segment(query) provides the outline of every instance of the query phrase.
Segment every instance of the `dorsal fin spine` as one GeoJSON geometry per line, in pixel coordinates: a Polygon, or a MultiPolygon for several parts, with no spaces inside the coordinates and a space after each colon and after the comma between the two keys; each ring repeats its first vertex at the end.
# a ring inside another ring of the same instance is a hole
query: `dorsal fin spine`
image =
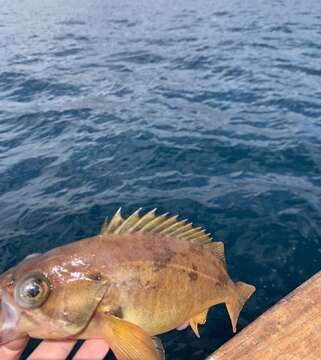
{"type": "Polygon", "coordinates": [[[157,231],[157,229],[165,223],[168,219],[168,215],[169,213],[167,212],[159,216],[159,218],[162,218],[160,222],[157,222],[157,223],[153,229],[153,232],[157,231]]]}
{"type": "Polygon", "coordinates": [[[173,232],[172,231],[171,236],[175,236],[176,234],[180,234],[185,232],[187,230],[191,228],[192,228],[192,224],[190,223],[187,224],[179,228],[173,232]]]}
{"type": "Polygon", "coordinates": [[[205,244],[206,244],[212,241],[212,239],[207,233],[206,235],[195,237],[188,240],[189,241],[196,244],[196,243],[200,245],[205,244]]]}
{"type": "Polygon", "coordinates": [[[126,232],[130,232],[129,230],[132,225],[136,223],[140,219],[139,214],[139,213],[142,209],[143,208],[139,208],[131,215],[125,220],[123,222],[114,232],[116,234],[118,234],[126,232]]]}
{"type": "Polygon", "coordinates": [[[166,228],[166,227],[171,225],[171,224],[176,222],[178,216],[176,215],[174,216],[173,216],[164,221],[164,222],[155,228],[154,231],[155,232],[161,233],[162,230],[166,228]]]}
{"type": "Polygon", "coordinates": [[[166,217],[168,213],[166,213],[159,216],[155,217],[156,218],[152,220],[141,228],[141,232],[147,231],[150,232],[154,232],[154,229],[159,226],[158,225],[163,223],[167,218],[166,217]]]}
{"type": "Polygon", "coordinates": [[[189,236],[196,234],[200,231],[201,231],[202,228],[200,227],[196,227],[198,228],[192,228],[179,235],[178,238],[182,238],[187,239],[189,238],[189,236]]]}
{"type": "Polygon", "coordinates": [[[107,222],[105,226],[101,231],[101,234],[108,233],[113,233],[117,228],[124,220],[121,215],[121,207],[120,207],[115,214],[107,226],[107,222]]]}
{"type": "Polygon", "coordinates": [[[102,226],[101,227],[100,234],[102,234],[107,227],[108,225],[108,217],[107,215],[104,221],[102,226]]]}
{"type": "Polygon", "coordinates": [[[142,217],[136,224],[135,226],[134,224],[131,230],[132,232],[135,231],[139,231],[145,224],[146,223],[150,221],[155,218],[155,216],[156,208],[155,208],[151,210],[144,215],[142,217]]]}
{"type": "Polygon", "coordinates": [[[176,231],[176,229],[181,227],[182,226],[186,223],[186,219],[184,219],[184,220],[176,222],[167,228],[163,229],[165,230],[160,231],[161,234],[166,234],[168,235],[175,231],[176,231]]]}
{"type": "Polygon", "coordinates": [[[192,234],[186,237],[186,240],[188,240],[192,238],[203,236],[206,232],[206,230],[205,229],[201,229],[194,234],[192,234]]]}

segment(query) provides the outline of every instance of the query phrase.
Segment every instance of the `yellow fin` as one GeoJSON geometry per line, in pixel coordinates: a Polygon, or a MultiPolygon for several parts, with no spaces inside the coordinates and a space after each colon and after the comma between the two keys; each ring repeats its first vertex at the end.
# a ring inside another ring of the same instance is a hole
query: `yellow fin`
{"type": "Polygon", "coordinates": [[[186,224],[186,220],[181,220],[183,221],[177,221],[171,225],[172,226],[167,227],[160,232],[162,234],[170,234],[176,232],[174,233],[178,232],[176,230],[181,228],[186,224]]]}
{"type": "Polygon", "coordinates": [[[211,242],[212,238],[207,234],[204,233],[204,234],[196,236],[190,239],[189,239],[193,244],[204,245],[210,242],[211,242]]]}
{"type": "Polygon", "coordinates": [[[156,349],[157,353],[158,353],[159,357],[160,360],[165,360],[165,350],[161,340],[157,337],[156,336],[152,336],[152,340],[156,349]]]}
{"type": "Polygon", "coordinates": [[[198,338],[200,337],[200,335],[198,329],[198,324],[204,325],[206,322],[208,310],[207,308],[206,310],[193,317],[193,318],[189,320],[189,323],[193,331],[198,338]]]}
{"type": "Polygon", "coordinates": [[[137,232],[148,233],[157,233],[181,239],[184,239],[196,245],[203,245],[209,243],[211,240],[210,234],[206,233],[205,230],[200,227],[194,229],[191,223],[187,223],[187,220],[178,220],[178,215],[169,217],[167,213],[157,216],[155,215],[156,209],[151,210],[141,217],[140,214],[141,209],[137,210],[126,219],[122,219],[121,210],[120,208],[109,223],[108,223],[106,219],[101,231],[101,235],[108,234],[120,234],[137,232]]]}
{"type": "Polygon", "coordinates": [[[235,334],[238,318],[240,313],[245,303],[248,299],[255,291],[256,290],[254,286],[247,284],[243,282],[236,282],[235,285],[233,292],[230,297],[230,299],[226,304],[227,309],[231,320],[233,331],[235,334]]]}
{"type": "Polygon", "coordinates": [[[184,232],[183,232],[179,235],[176,237],[181,238],[188,239],[194,237],[196,235],[204,234],[205,232],[205,230],[200,227],[196,227],[198,228],[192,228],[184,232]]]}
{"type": "Polygon", "coordinates": [[[159,233],[173,224],[177,222],[177,220],[178,216],[176,215],[168,218],[153,230],[154,233],[159,233]]]}
{"type": "MultiPolygon", "coordinates": [[[[146,222],[142,228],[141,226],[139,232],[152,232],[153,228],[154,229],[161,223],[166,219],[166,214],[161,215],[156,217],[154,211],[154,217],[149,220],[151,221],[146,222]]],[[[155,210],[156,212],[156,209],[155,210]]]]}
{"type": "Polygon", "coordinates": [[[161,360],[161,353],[157,350],[151,337],[141,328],[134,324],[118,318],[112,315],[104,315],[102,323],[102,330],[107,341],[118,360],[161,360]]]}
{"type": "Polygon", "coordinates": [[[185,225],[184,225],[173,232],[172,231],[171,236],[177,236],[181,234],[183,235],[186,232],[191,229],[192,229],[192,225],[193,224],[189,223],[185,225]]]}
{"type": "Polygon", "coordinates": [[[130,232],[140,231],[144,226],[156,218],[155,217],[156,208],[143,215],[139,220],[138,220],[136,224],[133,224],[132,229],[131,227],[130,232]]]}
{"type": "Polygon", "coordinates": [[[110,234],[114,232],[123,222],[124,220],[121,215],[121,208],[119,208],[117,212],[115,214],[112,219],[108,224],[106,220],[105,221],[104,225],[101,231],[101,234],[109,233],[110,234]]]}
{"type": "Polygon", "coordinates": [[[224,243],[222,242],[211,242],[204,245],[204,248],[209,249],[220,259],[225,263],[224,245],[224,243]]]}
{"type": "Polygon", "coordinates": [[[100,234],[103,234],[106,229],[108,225],[108,217],[106,217],[101,227],[100,234]]]}
{"type": "Polygon", "coordinates": [[[141,208],[140,208],[137,210],[119,225],[114,231],[115,234],[126,233],[128,233],[133,225],[137,223],[140,218],[139,213],[141,210],[141,208]]]}

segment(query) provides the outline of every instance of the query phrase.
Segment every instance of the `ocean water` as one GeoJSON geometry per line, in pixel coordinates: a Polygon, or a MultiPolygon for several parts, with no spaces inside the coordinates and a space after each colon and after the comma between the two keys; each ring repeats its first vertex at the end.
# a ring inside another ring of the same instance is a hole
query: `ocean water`
{"type": "MultiPolygon", "coordinates": [[[[180,214],[213,233],[216,240],[224,241],[228,267],[233,278],[254,284],[258,290],[241,313],[239,330],[321,268],[321,3],[317,0],[299,1],[295,0],[267,1],[254,0],[178,1],[77,0],[63,1],[1,0],[0,18],[0,272],[34,252],[40,252],[97,233],[106,216],[111,216],[121,205],[126,216],[139,207],[180,214]]],[[[220,305],[210,312],[207,324],[201,328],[201,338],[197,339],[190,330],[165,334],[163,338],[169,359],[203,359],[233,335],[225,307],[220,305]]]]}

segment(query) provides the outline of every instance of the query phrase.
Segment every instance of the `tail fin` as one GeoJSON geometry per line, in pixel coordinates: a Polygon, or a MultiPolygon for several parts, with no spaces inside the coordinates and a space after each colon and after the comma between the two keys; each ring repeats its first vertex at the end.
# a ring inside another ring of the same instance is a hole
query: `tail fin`
{"type": "Polygon", "coordinates": [[[236,331],[236,327],[239,315],[245,303],[248,299],[255,291],[255,287],[242,282],[239,282],[235,283],[235,291],[231,298],[230,302],[227,302],[226,305],[232,325],[233,330],[234,334],[236,331]]]}

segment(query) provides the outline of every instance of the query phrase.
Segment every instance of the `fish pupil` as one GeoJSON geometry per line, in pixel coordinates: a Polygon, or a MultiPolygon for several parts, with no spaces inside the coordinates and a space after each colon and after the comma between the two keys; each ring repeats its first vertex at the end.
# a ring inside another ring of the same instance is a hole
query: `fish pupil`
{"type": "Polygon", "coordinates": [[[25,291],[26,296],[30,298],[34,298],[38,296],[41,292],[41,288],[40,284],[35,281],[32,281],[32,282],[26,285],[25,289],[24,293],[25,291]]]}

